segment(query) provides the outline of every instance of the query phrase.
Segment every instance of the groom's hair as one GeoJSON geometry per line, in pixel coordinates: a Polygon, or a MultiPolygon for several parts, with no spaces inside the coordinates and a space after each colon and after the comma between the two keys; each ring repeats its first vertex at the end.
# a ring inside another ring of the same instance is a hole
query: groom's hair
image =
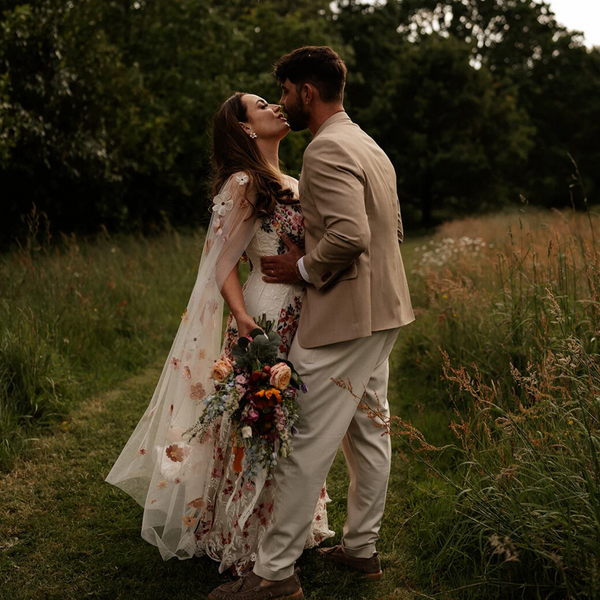
{"type": "Polygon", "coordinates": [[[287,79],[299,89],[304,83],[309,83],[315,86],[319,92],[322,101],[328,103],[342,101],[347,71],[345,64],[338,54],[331,48],[327,46],[305,46],[281,57],[274,65],[274,73],[278,83],[283,84],[287,79]]]}

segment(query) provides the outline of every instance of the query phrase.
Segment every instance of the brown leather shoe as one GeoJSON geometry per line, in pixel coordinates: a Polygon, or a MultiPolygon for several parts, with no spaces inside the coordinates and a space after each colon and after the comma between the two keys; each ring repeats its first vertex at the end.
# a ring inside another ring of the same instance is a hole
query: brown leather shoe
{"type": "Polygon", "coordinates": [[[296,572],[295,574],[281,581],[273,582],[266,585],[261,585],[263,579],[252,571],[248,575],[234,582],[221,585],[210,593],[208,597],[211,600],[277,600],[290,599],[297,600],[305,598],[296,572]]]}
{"type": "Polygon", "coordinates": [[[318,554],[323,557],[334,562],[340,563],[363,573],[368,579],[377,579],[381,578],[383,574],[379,557],[377,551],[370,558],[356,558],[345,554],[341,545],[337,545],[329,548],[322,548],[317,550],[318,554]]]}

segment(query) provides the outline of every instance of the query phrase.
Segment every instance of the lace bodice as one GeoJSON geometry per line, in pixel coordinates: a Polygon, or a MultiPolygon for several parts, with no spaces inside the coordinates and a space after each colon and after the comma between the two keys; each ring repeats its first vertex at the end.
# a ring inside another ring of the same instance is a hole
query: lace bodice
{"type": "MultiPolygon", "coordinates": [[[[258,229],[246,248],[245,255],[251,265],[251,270],[243,290],[246,309],[249,315],[256,319],[264,315],[276,324],[276,329],[282,338],[280,354],[285,357],[297,328],[303,290],[302,286],[296,285],[264,283],[260,264],[260,257],[286,253],[287,249],[280,237],[285,233],[299,247],[304,248],[304,222],[299,203],[292,204],[277,204],[274,213],[268,217],[263,218],[258,229]]],[[[231,316],[227,326],[224,347],[225,352],[231,347],[237,338],[237,325],[231,316]]],[[[296,180],[290,178],[290,186],[296,196],[298,189],[296,180]]]]}
{"type": "Polygon", "coordinates": [[[264,219],[259,229],[247,248],[246,253],[251,265],[251,272],[244,288],[244,295],[248,312],[255,317],[260,317],[264,312],[268,319],[274,320],[278,319],[281,308],[286,307],[296,298],[302,294],[302,287],[283,284],[269,284],[262,281],[263,274],[260,269],[260,257],[285,253],[287,249],[279,236],[285,233],[297,244],[303,247],[304,243],[304,225],[302,216],[298,205],[288,205],[278,204],[273,215],[264,219]]]}

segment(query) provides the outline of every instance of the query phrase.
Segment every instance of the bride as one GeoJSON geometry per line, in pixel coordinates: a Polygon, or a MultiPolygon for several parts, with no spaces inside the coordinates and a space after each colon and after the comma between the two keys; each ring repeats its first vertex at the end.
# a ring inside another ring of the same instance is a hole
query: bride
{"type": "MultiPolygon", "coordinates": [[[[203,399],[212,392],[211,368],[222,353],[229,355],[238,336],[244,336],[257,327],[255,320],[265,314],[281,337],[280,356],[286,357],[298,323],[302,292],[301,286],[264,283],[260,269],[260,256],[285,253],[286,247],[281,238],[285,233],[295,244],[303,247],[304,225],[298,199],[298,182],[279,170],[278,146],[290,129],[280,107],[252,94],[236,93],[221,106],[214,119],[212,156],[214,170],[212,215],[193,292],[150,404],[105,481],[126,491],[143,507],[142,538],[158,547],[164,559],[207,555],[220,563],[220,572],[230,567],[239,575],[251,562],[273,514],[274,483],[265,469],[251,483],[234,470],[231,424],[225,420],[200,442],[187,440],[183,433],[196,422],[203,409],[203,399]],[[237,267],[241,259],[249,259],[252,271],[242,289],[237,267]],[[223,298],[231,310],[224,340],[221,344],[223,298]]],[[[323,488],[306,546],[310,548],[333,534],[328,528],[326,510],[327,495],[323,488]]]]}

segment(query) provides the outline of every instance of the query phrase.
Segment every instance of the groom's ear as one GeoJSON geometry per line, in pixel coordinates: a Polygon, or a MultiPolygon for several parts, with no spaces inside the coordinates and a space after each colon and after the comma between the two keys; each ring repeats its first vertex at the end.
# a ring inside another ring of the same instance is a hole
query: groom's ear
{"type": "Polygon", "coordinates": [[[318,97],[318,93],[316,89],[312,84],[308,83],[304,83],[301,88],[300,95],[302,103],[308,106],[314,99],[318,97]]]}

